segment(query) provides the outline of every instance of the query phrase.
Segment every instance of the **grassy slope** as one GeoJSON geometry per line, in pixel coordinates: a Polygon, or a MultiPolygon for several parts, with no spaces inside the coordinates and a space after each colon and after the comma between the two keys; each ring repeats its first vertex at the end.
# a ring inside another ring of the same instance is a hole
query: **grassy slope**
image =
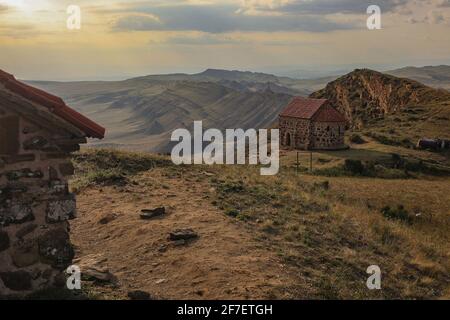
{"type": "MultiPolygon", "coordinates": [[[[85,188],[97,188],[103,184],[144,183],[144,177],[138,173],[158,166],[169,172],[181,170],[185,173],[178,175],[182,182],[186,175],[199,176],[206,170],[213,173],[208,179],[213,195],[212,199],[207,199],[230,219],[242,226],[269,252],[276,252],[280,260],[296,275],[293,281],[284,285],[283,294],[277,297],[304,298],[432,298],[449,297],[449,240],[450,230],[448,213],[450,209],[448,192],[450,185],[448,177],[420,172],[414,172],[406,179],[392,175],[383,178],[348,175],[333,177],[323,175],[320,170],[340,166],[345,159],[378,161],[388,166],[391,151],[399,153],[406,159],[412,161],[419,158],[428,163],[440,163],[443,159],[440,155],[381,145],[373,141],[356,149],[335,153],[317,153],[313,154],[315,172],[296,174],[295,153],[284,153],[280,173],[273,177],[261,177],[257,168],[245,166],[215,166],[211,167],[195,166],[175,167],[163,159],[149,155],[122,153],[106,151],[90,151],[76,155],[75,160],[78,173],[73,183],[79,190],[85,188]],[[382,291],[370,291],[365,287],[366,269],[371,264],[379,265],[383,273],[382,291]],[[394,209],[401,204],[411,217],[410,221],[395,218],[386,218],[380,211],[387,205],[394,209]],[[111,180],[110,169],[114,172],[111,180]]],[[[301,171],[306,170],[308,155],[301,154],[301,171]]]]}

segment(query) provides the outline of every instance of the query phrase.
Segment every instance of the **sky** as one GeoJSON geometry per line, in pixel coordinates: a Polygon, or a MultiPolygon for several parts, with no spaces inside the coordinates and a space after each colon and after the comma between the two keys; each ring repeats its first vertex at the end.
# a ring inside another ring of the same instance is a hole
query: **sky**
{"type": "Polygon", "coordinates": [[[50,80],[114,80],[149,74],[181,72],[194,73],[209,68],[258,71],[289,75],[304,78],[360,67],[368,67],[383,70],[410,65],[416,66],[450,64],[450,0],[197,0],[154,0],[148,1],[128,0],[0,0],[0,69],[12,73],[21,79],[50,80]],[[381,9],[381,30],[368,30],[366,23],[368,18],[367,9],[369,5],[378,5],[381,9]],[[81,11],[81,28],[73,30],[67,28],[67,8],[71,5],[78,5],[81,11]]]}

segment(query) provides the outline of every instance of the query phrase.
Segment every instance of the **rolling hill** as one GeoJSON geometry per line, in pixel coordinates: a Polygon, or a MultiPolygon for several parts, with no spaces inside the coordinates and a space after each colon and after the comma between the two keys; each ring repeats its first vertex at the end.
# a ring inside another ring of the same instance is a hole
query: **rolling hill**
{"type": "MultiPolygon", "coordinates": [[[[189,128],[195,120],[203,120],[205,128],[212,127],[220,129],[231,128],[260,128],[269,127],[275,122],[280,111],[293,96],[303,96],[324,97],[332,100],[351,122],[354,129],[373,128],[379,134],[378,130],[399,131],[398,139],[415,139],[422,136],[449,136],[448,127],[449,109],[445,102],[450,100],[447,91],[433,89],[415,81],[368,70],[357,70],[338,79],[331,77],[309,80],[300,80],[260,73],[209,69],[197,74],[183,74],[151,75],[120,81],[60,82],[26,81],[32,85],[62,97],[71,106],[108,128],[106,139],[98,143],[104,146],[155,152],[167,152],[170,145],[169,141],[170,133],[177,128],[189,128]]],[[[431,69],[419,68],[410,68],[400,69],[395,73],[408,74],[415,70],[415,77],[427,77],[428,81],[445,80],[445,67],[436,67],[433,76],[429,75],[431,69]]]]}
{"type": "Polygon", "coordinates": [[[313,93],[311,97],[329,99],[336,108],[344,114],[349,121],[350,126],[355,130],[361,130],[383,141],[408,146],[412,146],[417,139],[424,137],[433,137],[450,138],[449,124],[450,120],[450,93],[443,89],[437,89],[426,86],[416,81],[404,78],[399,78],[372,70],[364,69],[358,69],[330,83],[323,89],[313,93]]]}
{"type": "Polygon", "coordinates": [[[386,73],[394,76],[403,78],[407,78],[418,81],[426,85],[437,88],[441,88],[445,89],[450,90],[450,66],[444,65],[438,66],[412,67],[407,67],[395,70],[387,71],[386,73]]]}

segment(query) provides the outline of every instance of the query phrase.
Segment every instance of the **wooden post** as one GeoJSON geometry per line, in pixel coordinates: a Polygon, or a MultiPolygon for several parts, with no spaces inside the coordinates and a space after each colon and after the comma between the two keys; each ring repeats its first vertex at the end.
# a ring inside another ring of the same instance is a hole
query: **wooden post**
{"type": "Polygon", "coordinates": [[[296,168],[296,172],[298,176],[299,170],[299,152],[297,152],[296,168]]]}

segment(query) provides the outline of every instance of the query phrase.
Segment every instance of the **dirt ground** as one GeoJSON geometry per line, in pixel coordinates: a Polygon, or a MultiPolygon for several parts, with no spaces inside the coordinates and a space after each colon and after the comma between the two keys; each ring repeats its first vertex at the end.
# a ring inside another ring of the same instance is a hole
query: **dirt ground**
{"type": "Polygon", "coordinates": [[[107,269],[118,278],[118,285],[97,285],[93,287],[94,294],[109,298],[127,298],[127,292],[134,290],[142,290],[150,293],[152,297],[159,299],[253,299],[288,298],[282,289],[290,284],[294,276],[287,266],[283,265],[275,252],[270,252],[252,238],[252,233],[240,222],[230,219],[211,204],[210,195],[213,191],[207,183],[193,176],[167,178],[158,170],[152,170],[135,177],[133,184],[122,187],[89,188],[78,195],[78,218],[72,221],[71,226],[72,241],[76,247],[77,257],[82,261],[95,261],[98,267],[107,269]],[[179,228],[191,228],[198,233],[199,238],[182,246],[176,246],[168,240],[169,232],[179,228]],[[167,215],[149,220],[139,219],[140,209],[153,208],[163,206],[169,211],[167,215]],[[112,221],[102,224],[99,220],[110,217],[112,221]]]}

